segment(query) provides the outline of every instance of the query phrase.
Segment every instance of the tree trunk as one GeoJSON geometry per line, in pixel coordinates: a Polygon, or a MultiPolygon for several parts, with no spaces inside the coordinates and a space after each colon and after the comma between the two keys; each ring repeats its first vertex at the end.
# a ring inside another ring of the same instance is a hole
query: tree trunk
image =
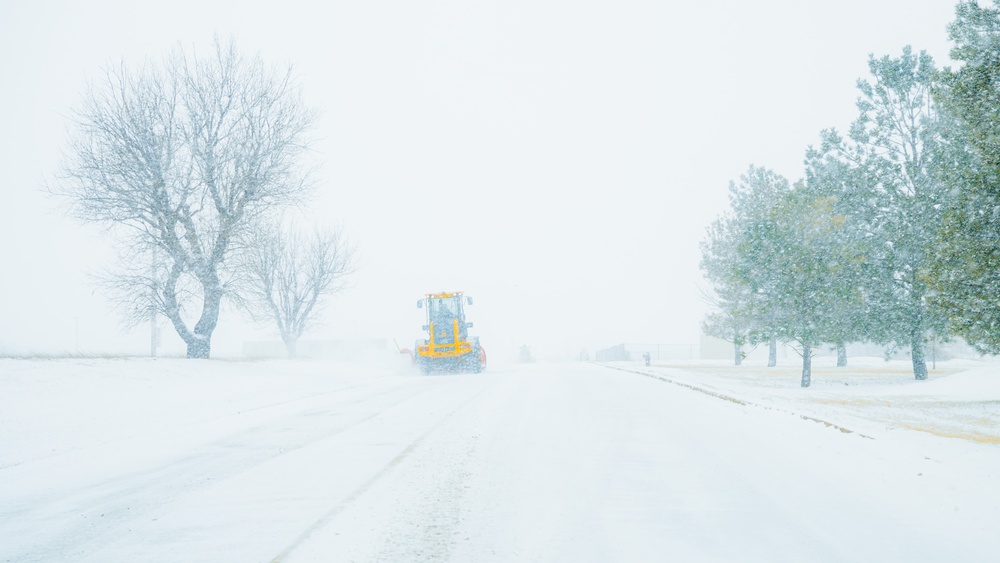
{"type": "Polygon", "coordinates": [[[283,338],[286,348],[287,354],[289,358],[297,358],[297,338],[293,336],[288,336],[283,338]]]}
{"type": "Polygon", "coordinates": [[[772,337],[769,342],[769,346],[768,367],[776,367],[777,349],[777,339],[774,337],[772,337]]]}
{"type": "Polygon", "coordinates": [[[807,343],[803,343],[802,353],[803,361],[801,387],[809,387],[811,383],[811,345],[807,343]]]}
{"type": "MultiPolygon", "coordinates": [[[[186,357],[194,359],[206,359],[210,357],[211,345],[211,332],[205,333],[192,332],[187,327],[179,315],[179,311],[176,310],[172,311],[168,311],[167,316],[178,334],[187,346],[186,357]]],[[[217,304],[214,310],[214,314],[217,320],[219,312],[217,304]]]]}
{"type": "Polygon", "coordinates": [[[204,295],[203,309],[200,317],[194,328],[192,338],[184,338],[188,346],[187,353],[188,358],[206,359],[210,358],[211,338],[219,318],[223,291],[217,280],[214,277],[207,282],[202,282],[204,295]]]}
{"type": "Polygon", "coordinates": [[[911,318],[910,333],[911,357],[914,375],[916,380],[927,380],[928,374],[924,352],[925,333],[923,320],[924,312],[923,296],[926,290],[916,277],[916,273],[914,269],[912,284],[913,314],[911,318]]]}
{"type": "Polygon", "coordinates": [[[164,285],[163,292],[165,308],[164,313],[171,322],[178,334],[187,345],[187,357],[194,359],[206,359],[210,357],[211,345],[211,337],[218,321],[223,290],[217,281],[207,283],[203,283],[204,298],[202,313],[192,332],[180,316],[180,307],[177,300],[176,289],[176,284],[183,270],[179,265],[175,265],[169,278],[164,285]]]}
{"type": "Polygon", "coordinates": [[[837,367],[846,367],[848,362],[847,361],[847,355],[846,344],[842,341],[837,343],[837,367]]]}
{"type": "Polygon", "coordinates": [[[187,345],[187,358],[192,359],[208,359],[210,356],[211,345],[210,338],[200,338],[196,337],[186,341],[187,345]]]}
{"type": "Polygon", "coordinates": [[[736,366],[741,366],[742,362],[742,354],[741,345],[734,343],[734,361],[736,366]]]}
{"type": "Polygon", "coordinates": [[[914,375],[916,380],[925,380],[929,377],[924,354],[924,336],[922,330],[918,329],[914,329],[911,335],[911,356],[914,375]]]}

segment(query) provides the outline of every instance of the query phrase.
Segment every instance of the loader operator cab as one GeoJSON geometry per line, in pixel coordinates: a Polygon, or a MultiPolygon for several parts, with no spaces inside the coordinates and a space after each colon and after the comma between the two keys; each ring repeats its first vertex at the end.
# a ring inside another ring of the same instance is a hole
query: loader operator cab
{"type": "Polygon", "coordinates": [[[459,310],[461,309],[461,302],[455,297],[443,298],[439,297],[435,297],[430,299],[429,313],[432,318],[441,318],[448,319],[458,317],[459,310]]]}
{"type": "Polygon", "coordinates": [[[428,324],[422,328],[427,332],[432,325],[435,330],[434,341],[441,344],[454,343],[454,324],[457,319],[459,338],[464,341],[467,337],[467,329],[473,326],[473,323],[465,323],[464,302],[472,303],[471,297],[465,297],[461,294],[439,294],[428,296],[418,302],[418,307],[423,308],[425,301],[427,305],[427,318],[428,324]]]}

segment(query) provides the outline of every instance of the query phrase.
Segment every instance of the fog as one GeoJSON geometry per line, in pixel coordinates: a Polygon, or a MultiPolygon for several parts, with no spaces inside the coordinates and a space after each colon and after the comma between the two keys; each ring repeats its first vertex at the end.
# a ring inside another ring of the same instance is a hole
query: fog
{"type": "MultiPolygon", "coordinates": [[[[348,289],[328,300],[325,314],[303,339],[385,338],[411,346],[423,321],[415,301],[427,292],[462,290],[476,299],[468,313],[486,348],[503,355],[526,343],[553,357],[630,341],[696,346],[706,305],[700,297],[699,244],[709,223],[728,206],[727,185],[753,162],[793,179],[801,177],[803,152],[826,126],[846,129],[855,116],[856,79],[866,75],[868,54],[897,56],[905,44],[929,51],[939,67],[948,64],[946,26],[954,17],[953,1],[857,0],[820,4],[781,0],[707,3],[510,1],[506,2],[221,2],[181,0],[157,5],[94,1],[0,4],[0,182],[5,197],[0,212],[0,354],[57,353],[106,354],[149,353],[149,327],[123,332],[109,303],[89,277],[114,260],[113,241],[96,226],[77,223],[41,188],[56,177],[72,109],[106,65],[158,60],[178,45],[205,51],[216,34],[269,61],[292,65],[308,104],[321,111],[313,149],[320,164],[315,195],[306,212],[327,225],[339,225],[360,248],[360,263],[348,289]]],[[[244,340],[278,339],[274,330],[251,326],[234,310],[226,310],[212,341],[215,356],[240,355],[244,340]]],[[[162,319],[164,353],[183,354],[182,342],[162,319]]]]}

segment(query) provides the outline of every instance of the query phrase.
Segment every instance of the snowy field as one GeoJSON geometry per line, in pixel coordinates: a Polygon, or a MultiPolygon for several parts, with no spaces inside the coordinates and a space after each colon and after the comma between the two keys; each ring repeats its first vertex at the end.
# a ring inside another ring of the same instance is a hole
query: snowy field
{"type": "Polygon", "coordinates": [[[995,561],[1000,550],[1000,483],[992,474],[1000,469],[1000,363],[941,361],[928,382],[913,382],[908,364],[855,358],[847,369],[827,366],[819,358],[810,389],[799,389],[797,368],[732,367],[721,363],[607,364],[578,363],[496,366],[479,375],[425,377],[393,362],[378,365],[293,361],[84,360],[0,359],[0,561],[106,562],[515,561],[995,561]]]}

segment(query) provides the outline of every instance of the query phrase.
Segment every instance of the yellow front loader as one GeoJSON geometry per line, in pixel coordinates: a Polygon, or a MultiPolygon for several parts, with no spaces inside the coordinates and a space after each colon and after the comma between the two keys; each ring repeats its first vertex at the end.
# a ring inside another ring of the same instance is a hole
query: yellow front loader
{"type": "Polygon", "coordinates": [[[467,332],[474,324],[465,320],[465,305],[472,305],[472,299],[460,292],[427,293],[416,305],[426,310],[427,324],[422,327],[429,337],[417,340],[414,351],[414,364],[424,373],[480,373],[486,366],[486,353],[480,345],[478,337],[470,337],[467,332]]]}

